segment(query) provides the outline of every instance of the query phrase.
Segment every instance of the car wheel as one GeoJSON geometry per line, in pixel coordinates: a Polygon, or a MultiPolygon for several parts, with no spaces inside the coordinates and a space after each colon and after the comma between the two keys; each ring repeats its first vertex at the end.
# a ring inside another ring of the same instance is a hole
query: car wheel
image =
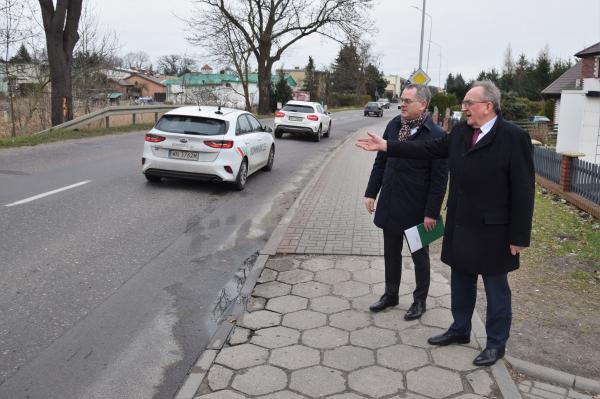
{"type": "Polygon", "coordinates": [[[368,113],[364,113],[364,116],[367,117],[368,115],[368,113]]]}
{"type": "Polygon", "coordinates": [[[380,112],[379,115],[379,117],[383,117],[383,112],[380,112]]]}
{"type": "Polygon", "coordinates": [[[328,138],[330,137],[331,127],[332,123],[330,122],[328,126],[327,132],[323,134],[323,136],[328,138]]]}
{"type": "Polygon", "coordinates": [[[274,135],[275,135],[276,138],[282,138],[283,132],[279,130],[276,130],[274,135]]]}
{"type": "Polygon", "coordinates": [[[243,190],[245,186],[247,178],[248,170],[248,166],[247,161],[244,157],[240,166],[236,179],[234,183],[234,188],[239,191],[243,190]]]}
{"type": "Polygon", "coordinates": [[[273,168],[275,151],[273,146],[272,145],[269,154],[267,163],[263,168],[264,171],[271,171],[273,168]]]}
{"type": "Polygon", "coordinates": [[[144,174],[144,175],[148,182],[154,183],[158,183],[161,181],[161,177],[159,176],[152,175],[148,174],[144,174]]]}
{"type": "Polygon", "coordinates": [[[322,137],[322,126],[320,125],[318,130],[314,138],[315,143],[316,142],[320,142],[322,137]]]}

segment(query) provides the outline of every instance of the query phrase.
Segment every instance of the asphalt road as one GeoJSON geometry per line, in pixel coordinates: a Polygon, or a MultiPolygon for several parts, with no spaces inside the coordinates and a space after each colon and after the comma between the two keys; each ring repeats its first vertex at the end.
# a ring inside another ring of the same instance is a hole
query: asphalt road
{"type": "Polygon", "coordinates": [[[332,135],[319,143],[287,135],[277,140],[274,171],[252,174],[244,191],[236,192],[223,185],[188,181],[167,180],[157,185],[147,183],[141,172],[140,161],[144,132],[140,132],[0,151],[0,398],[171,398],[213,333],[222,312],[234,295],[244,268],[248,266],[306,183],[332,150],[358,128],[373,125],[378,132],[398,110],[386,110],[384,118],[364,118],[361,111],[347,111],[333,114],[332,135]],[[64,187],[68,189],[22,203],[20,201],[64,187]]]}

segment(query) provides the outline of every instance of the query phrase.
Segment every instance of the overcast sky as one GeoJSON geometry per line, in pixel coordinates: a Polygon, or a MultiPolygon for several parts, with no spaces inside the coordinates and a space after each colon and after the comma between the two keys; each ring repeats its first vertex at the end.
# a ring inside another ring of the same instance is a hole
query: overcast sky
{"type": "MultiPolygon", "coordinates": [[[[441,53],[441,80],[445,80],[447,73],[462,73],[465,78],[475,78],[482,69],[501,68],[505,51],[510,42],[515,59],[521,52],[531,59],[547,44],[552,57],[568,58],[582,49],[600,41],[600,0],[427,0],[426,7],[432,23],[431,39],[435,44],[431,44],[428,72],[436,86],[440,75],[440,49],[441,53]]],[[[201,65],[209,61],[201,57],[202,50],[187,43],[183,24],[176,16],[189,16],[194,0],[88,0],[93,2],[102,27],[117,33],[121,46],[120,54],[142,50],[148,53],[154,62],[161,55],[186,53],[195,56],[201,65]]],[[[371,14],[379,33],[369,38],[373,45],[373,53],[378,57],[381,69],[387,74],[398,74],[405,77],[418,67],[421,13],[411,6],[421,7],[423,0],[376,0],[371,14]]],[[[314,36],[302,40],[282,57],[282,63],[286,69],[305,65],[310,54],[318,67],[331,65],[339,49],[339,44],[314,36]]],[[[426,16],[423,70],[427,65],[427,59],[430,18],[426,16]]]]}

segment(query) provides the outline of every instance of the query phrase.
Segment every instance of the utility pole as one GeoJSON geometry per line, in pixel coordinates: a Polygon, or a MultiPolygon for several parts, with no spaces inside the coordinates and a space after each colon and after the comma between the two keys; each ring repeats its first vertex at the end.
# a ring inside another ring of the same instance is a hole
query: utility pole
{"type": "Polygon", "coordinates": [[[422,10],[422,14],[421,35],[420,42],[419,63],[419,69],[423,68],[422,67],[423,44],[424,36],[425,13],[426,7],[426,0],[423,0],[422,10]]]}

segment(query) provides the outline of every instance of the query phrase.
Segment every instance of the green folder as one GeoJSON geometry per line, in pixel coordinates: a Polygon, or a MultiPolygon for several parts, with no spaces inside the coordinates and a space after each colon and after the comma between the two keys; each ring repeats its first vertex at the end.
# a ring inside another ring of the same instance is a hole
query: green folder
{"type": "Polygon", "coordinates": [[[428,232],[426,231],[423,223],[412,227],[408,229],[406,229],[404,233],[411,253],[415,252],[434,241],[442,237],[444,232],[444,226],[442,217],[440,216],[437,221],[436,225],[434,229],[428,232]]]}

